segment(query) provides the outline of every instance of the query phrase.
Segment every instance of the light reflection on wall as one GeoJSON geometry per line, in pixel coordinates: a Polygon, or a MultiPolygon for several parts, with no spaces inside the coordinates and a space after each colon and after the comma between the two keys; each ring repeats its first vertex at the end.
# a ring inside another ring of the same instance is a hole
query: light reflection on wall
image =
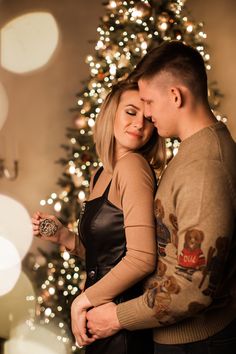
{"type": "MultiPolygon", "coordinates": [[[[32,241],[33,235],[32,228],[31,219],[26,209],[20,203],[13,199],[7,196],[0,194],[0,211],[1,209],[0,218],[0,233],[2,237],[3,237],[12,243],[18,251],[21,261],[25,255],[30,247],[32,241]]],[[[2,265],[1,263],[2,261],[0,257],[0,269],[2,265]]]]}
{"type": "Polygon", "coordinates": [[[1,47],[0,52],[0,61],[3,68],[14,73],[22,74],[36,70],[44,66],[51,58],[57,46],[59,37],[59,33],[57,24],[54,18],[50,13],[44,12],[31,12],[33,13],[28,13],[15,18],[6,24],[0,31],[0,43],[1,47]]]}
{"type": "Polygon", "coordinates": [[[8,111],[8,99],[4,86],[3,86],[0,81],[0,131],[3,126],[7,117],[8,111]]]}
{"type": "Polygon", "coordinates": [[[56,331],[52,328],[47,328],[37,325],[31,328],[25,323],[23,323],[13,329],[10,334],[10,340],[7,341],[4,346],[4,354],[24,354],[28,353],[41,354],[64,354],[69,353],[68,348],[65,344],[60,342],[57,338],[56,331]]]}
{"type": "Polygon", "coordinates": [[[22,322],[35,317],[35,309],[36,303],[35,294],[33,286],[28,278],[25,273],[21,272],[20,276],[14,288],[10,292],[3,296],[0,296],[0,307],[1,311],[0,322],[0,337],[5,338],[9,338],[10,332],[22,322]]]}
{"type": "Polygon", "coordinates": [[[15,285],[19,277],[21,270],[21,260],[18,252],[14,244],[9,241],[0,235],[0,296],[5,294],[12,290],[12,289],[15,285]]]}

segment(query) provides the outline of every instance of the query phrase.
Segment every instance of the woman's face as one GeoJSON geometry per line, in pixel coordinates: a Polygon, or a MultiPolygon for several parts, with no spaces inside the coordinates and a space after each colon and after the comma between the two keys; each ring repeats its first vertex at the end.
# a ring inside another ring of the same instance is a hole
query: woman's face
{"type": "Polygon", "coordinates": [[[144,109],[143,104],[139,96],[139,92],[134,90],[130,90],[124,92],[121,96],[115,118],[114,127],[114,134],[116,141],[116,155],[117,159],[125,154],[130,151],[133,151],[139,149],[147,143],[151,136],[154,128],[153,123],[148,119],[144,117],[144,109]]]}

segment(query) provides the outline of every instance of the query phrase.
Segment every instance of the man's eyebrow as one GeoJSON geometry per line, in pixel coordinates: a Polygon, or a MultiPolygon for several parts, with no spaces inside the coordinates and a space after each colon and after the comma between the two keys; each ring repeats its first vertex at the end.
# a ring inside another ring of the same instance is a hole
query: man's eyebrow
{"type": "Polygon", "coordinates": [[[142,102],[146,102],[149,103],[153,102],[153,100],[149,100],[144,98],[140,98],[142,102]]]}

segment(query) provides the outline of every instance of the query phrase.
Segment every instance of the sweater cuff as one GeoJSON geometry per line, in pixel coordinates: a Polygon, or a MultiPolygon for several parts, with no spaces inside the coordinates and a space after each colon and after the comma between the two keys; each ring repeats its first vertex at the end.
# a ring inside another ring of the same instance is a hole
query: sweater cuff
{"type": "Polygon", "coordinates": [[[145,306],[140,304],[144,301],[142,295],[141,297],[122,303],[118,304],[117,307],[117,316],[122,328],[133,331],[134,330],[152,328],[156,327],[158,322],[157,320],[153,315],[152,311],[145,306]],[[141,311],[139,310],[142,309],[141,311]]]}

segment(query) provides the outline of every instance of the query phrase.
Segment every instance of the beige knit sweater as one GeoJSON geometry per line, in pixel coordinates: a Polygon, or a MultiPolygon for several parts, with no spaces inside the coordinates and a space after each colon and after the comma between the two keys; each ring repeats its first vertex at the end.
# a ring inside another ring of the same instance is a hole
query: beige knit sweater
{"type": "Polygon", "coordinates": [[[117,312],[119,320],[123,327],[132,330],[154,327],[154,340],[159,343],[172,344],[183,343],[201,340],[221,330],[232,320],[236,317],[236,224],[236,144],[232,139],[226,126],[220,122],[211,126],[203,129],[182,142],[178,153],[169,164],[164,173],[160,182],[155,202],[155,206],[158,252],[158,264],[156,273],[147,280],[145,294],[140,297],[118,305],[117,312]]]}

